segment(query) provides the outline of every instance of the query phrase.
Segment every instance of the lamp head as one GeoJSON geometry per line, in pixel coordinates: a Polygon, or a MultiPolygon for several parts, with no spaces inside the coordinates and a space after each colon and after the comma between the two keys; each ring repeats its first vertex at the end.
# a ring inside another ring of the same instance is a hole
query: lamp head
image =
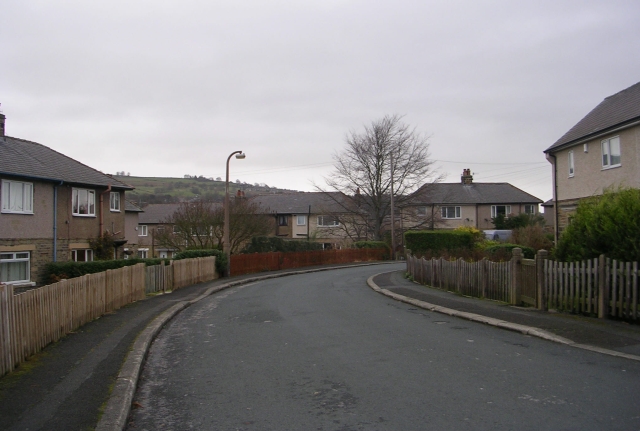
{"type": "Polygon", "coordinates": [[[239,153],[241,154],[237,154],[236,157],[235,155],[236,159],[245,159],[246,155],[243,153],[239,153]]]}

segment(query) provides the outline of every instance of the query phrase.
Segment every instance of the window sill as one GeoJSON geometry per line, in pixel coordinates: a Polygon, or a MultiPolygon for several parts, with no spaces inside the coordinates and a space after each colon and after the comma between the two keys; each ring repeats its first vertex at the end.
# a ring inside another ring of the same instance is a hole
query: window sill
{"type": "Polygon", "coordinates": [[[94,218],[97,216],[94,214],[72,214],[73,217],[79,217],[90,218],[94,218]]]}
{"type": "Polygon", "coordinates": [[[617,168],[621,167],[621,164],[616,164],[618,165],[607,166],[603,166],[601,169],[601,171],[603,171],[617,168]]]}
{"type": "Polygon", "coordinates": [[[33,287],[37,284],[35,282],[27,281],[13,281],[11,282],[0,282],[0,284],[10,285],[14,287],[15,288],[29,287],[33,287]]]}
{"type": "Polygon", "coordinates": [[[6,210],[2,210],[1,213],[6,214],[11,214],[28,215],[34,215],[34,212],[23,212],[6,210]]]}
{"type": "Polygon", "coordinates": [[[120,213],[121,211],[122,210],[118,210],[110,209],[110,212],[115,213],[120,213]]]}

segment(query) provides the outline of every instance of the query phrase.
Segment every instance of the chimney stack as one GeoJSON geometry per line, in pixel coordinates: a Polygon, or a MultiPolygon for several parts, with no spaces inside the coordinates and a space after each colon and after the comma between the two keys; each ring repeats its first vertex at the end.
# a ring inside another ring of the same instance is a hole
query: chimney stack
{"type": "Polygon", "coordinates": [[[467,185],[472,184],[473,180],[473,176],[471,174],[470,169],[463,169],[463,172],[461,178],[461,183],[467,185]]]}

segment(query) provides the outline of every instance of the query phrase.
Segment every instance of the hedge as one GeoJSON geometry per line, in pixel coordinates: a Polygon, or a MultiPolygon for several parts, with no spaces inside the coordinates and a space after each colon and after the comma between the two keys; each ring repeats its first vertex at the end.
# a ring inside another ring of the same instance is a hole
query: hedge
{"type": "Polygon", "coordinates": [[[505,254],[503,255],[511,254],[514,248],[521,248],[522,250],[523,257],[527,259],[534,259],[536,253],[534,249],[530,247],[521,246],[516,244],[503,243],[488,247],[484,249],[487,253],[494,254],[505,254]]]}
{"type": "Polygon", "coordinates": [[[215,256],[216,258],[215,264],[216,270],[221,277],[225,273],[227,266],[227,257],[221,250],[217,249],[197,249],[195,250],[187,250],[177,253],[173,256],[173,260],[178,260],[195,258],[215,256]]]}
{"type": "Polygon", "coordinates": [[[469,232],[465,232],[449,230],[442,230],[438,231],[409,231],[405,233],[405,242],[406,248],[410,250],[415,255],[421,254],[425,252],[433,252],[446,251],[460,249],[471,249],[474,245],[474,235],[469,232]]]}
{"type": "Polygon", "coordinates": [[[304,241],[289,241],[276,237],[254,237],[248,245],[240,252],[244,254],[253,253],[278,252],[294,252],[301,251],[322,250],[322,244],[316,242],[304,241]]]}
{"type": "Polygon", "coordinates": [[[152,259],[145,259],[134,258],[130,259],[111,260],[103,261],[79,262],[72,261],[58,262],[51,262],[45,265],[44,278],[45,282],[55,282],[61,279],[65,279],[79,277],[83,275],[103,272],[109,269],[116,269],[141,263],[145,263],[146,266],[150,266],[163,264],[168,264],[169,260],[156,258],[152,259]]]}

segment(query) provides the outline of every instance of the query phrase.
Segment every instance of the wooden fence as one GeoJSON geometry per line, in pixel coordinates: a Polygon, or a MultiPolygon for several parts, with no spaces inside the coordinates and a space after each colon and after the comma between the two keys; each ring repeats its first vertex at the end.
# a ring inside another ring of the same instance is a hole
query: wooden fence
{"type": "Polygon", "coordinates": [[[599,258],[578,262],[559,262],[546,259],[547,252],[543,250],[539,251],[535,259],[522,259],[520,249],[514,249],[514,255],[510,261],[495,263],[484,260],[477,262],[466,262],[462,260],[449,261],[444,259],[433,259],[429,261],[409,256],[407,260],[407,272],[420,283],[470,296],[502,301],[517,305],[526,304],[545,310],[551,309],[574,313],[597,316],[601,318],[612,317],[629,321],[639,321],[639,274],[637,262],[621,262],[600,256],[599,258]]]}
{"type": "Polygon", "coordinates": [[[215,270],[215,257],[200,258],[172,261],[169,266],[162,265],[147,267],[141,264],[65,280],[15,295],[13,286],[0,283],[0,376],[10,371],[20,363],[46,346],[86,323],[130,303],[144,298],[146,293],[165,292],[217,278],[215,270]]]}
{"type": "Polygon", "coordinates": [[[361,249],[325,250],[298,252],[289,252],[285,253],[279,252],[244,254],[232,255],[230,261],[230,272],[232,276],[261,272],[295,268],[315,265],[348,263],[355,262],[383,260],[388,256],[388,251],[384,249],[369,249],[363,248],[361,249]]]}

